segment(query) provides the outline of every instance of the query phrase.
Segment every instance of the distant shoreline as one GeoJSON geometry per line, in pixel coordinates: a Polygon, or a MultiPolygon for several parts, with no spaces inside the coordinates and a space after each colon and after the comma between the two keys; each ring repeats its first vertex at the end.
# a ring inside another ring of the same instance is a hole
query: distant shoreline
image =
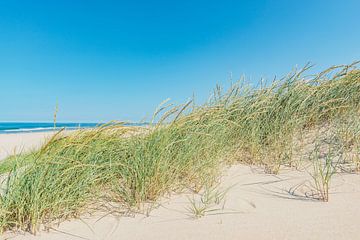
{"type": "MultiPolygon", "coordinates": [[[[67,130],[74,130],[83,129],[94,128],[105,123],[56,123],[56,127],[54,129],[54,123],[46,122],[0,122],[0,134],[11,134],[24,133],[28,133],[47,132],[58,131],[64,128],[67,130]]],[[[142,126],[147,124],[145,123],[126,123],[123,125],[130,126],[142,126]]]]}

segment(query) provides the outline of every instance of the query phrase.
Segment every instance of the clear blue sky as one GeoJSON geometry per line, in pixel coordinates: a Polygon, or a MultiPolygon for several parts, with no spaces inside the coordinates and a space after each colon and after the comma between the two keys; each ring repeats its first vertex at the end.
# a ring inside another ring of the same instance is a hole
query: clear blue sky
{"type": "Polygon", "coordinates": [[[182,102],[194,94],[201,100],[205,99],[217,82],[226,86],[231,72],[235,79],[246,73],[255,83],[261,75],[269,78],[284,74],[297,64],[301,66],[310,61],[317,64],[318,69],[335,64],[349,63],[360,58],[360,0],[326,1],[255,0],[241,1],[195,1],[69,1],[31,1],[1,0],[0,8],[0,121],[51,121],[55,104],[59,102],[59,121],[105,121],[113,119],[138,121],[149,115],[162,100],[169,97],[176,102],[182,102]]]}

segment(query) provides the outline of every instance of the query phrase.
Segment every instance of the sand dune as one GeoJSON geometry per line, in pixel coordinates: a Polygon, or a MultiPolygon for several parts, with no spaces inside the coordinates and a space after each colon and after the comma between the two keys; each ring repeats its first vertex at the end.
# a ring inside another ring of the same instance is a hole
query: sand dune
{"type": "MultiPolygon", "coordinates": [[[[138,214],[134,216],[126,216],[106,215],[99,213],[89,216],[84,216],[79,220],[66,221],[46,231],[41,231],[35,236],[28,233],[7,233],[2,237],[16,240],[65,239],[204,239],[337,239],[359,239],[360,233],[357,222],[360,217],[360,206],[358,202],[360,195],[360,176],[355,174],[335,175],[332,183],[330,201],[326,203],[315,200],[309,196],[311,192],[310,175],[306,172],[302,172],[285,169],[278,175],[272,175],[264,174],[262,170],[241,165],[236,165],[224,171],[221,183],[217,189],[222,192],[228,189],[224,197],[219,204],[209,207],[209,211],[202,218],[194,218],[194,214],[189,210],[193,197],[200,197],[190,193],[171,196],[160,201],[161,205],[149,212],[149,216],[138,214]]],[[[50,133],[29,133],[31,134],[5,135],[0,136],[0,147],[8,153],[19,144],[24,149],[34,148],[40,144],[50,133]]],[[[195,203],[201,205],[198,198],[195,203]]]]}

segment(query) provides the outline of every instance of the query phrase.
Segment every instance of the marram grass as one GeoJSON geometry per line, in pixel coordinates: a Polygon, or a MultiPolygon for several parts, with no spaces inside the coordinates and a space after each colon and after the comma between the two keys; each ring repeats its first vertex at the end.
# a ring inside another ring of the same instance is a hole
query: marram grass
{"type": "MultiPolygon", "coordinates": [[[[284,78],[257,88],[252,88],[242,82],[235,84],[225,93],[219,87],[215,90],[211,101],[201,106],[195,106],[191,101],[183,105],[173,107],[165,101],[155,112],[153,122],[158,122],[148,127],[130,128],[115,124],[100,126],[94,129],[77,131],[70,134],[57,133],[47,144],[37,151],[9,158],[0,167],[3,182],[0,197],[0,230],[17,229],[34,232],[41,226],[77,216],[89,210],[108,203],[117,203],[122,206],[137,207],[142,203],[156,200],[165,194],[189,188],[197,191],[215,181],[223,164],[238,162],[261,165],[269,173],[277,173],[283,164],[292,165],[294,149],[298,143],[293,140],[304,131],[344,119],[348,116],[359,116],[360,96],[360,73],[354,65],[335,67],[316,75],[306,75],[308,67],[290,74],[284,78]]],[[[352,135],[359,142],[358,135],[352,135]]]]}

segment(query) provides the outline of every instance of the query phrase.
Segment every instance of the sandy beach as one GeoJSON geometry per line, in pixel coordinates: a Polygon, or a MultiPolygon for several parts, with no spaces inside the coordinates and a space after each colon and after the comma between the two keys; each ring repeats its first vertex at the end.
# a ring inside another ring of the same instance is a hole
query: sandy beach
{"type": "Polygon", "coordinates": [[[360,1],[307,1],[216,1],[28,1],[0,1],[0,77],[1,81],[0,122],[0,239],[23,240],[328,240],[360,240],[360,123],[360,31],[354,30],[353,24],[360,21],[360,1]]]}
{"type": "Polygon", "coordinates": [[[22,153],[35,149],[39,148],[46,140],[54,134],[53,132],[36,132],[32,133],[18,133],[4,134],[0,134],[0,160],[6,158],[6,157],[15,153],[22,153]]]}
{"type": "MultiPolygon", "coordinates": [[[[35,236],[28,233],[7,233],[2,237],[6,239],[22,239],[27,240],[48,239],[52,240],[59,239],[182,239],[345,239],[358,239],[360,231],[356,223],[360,216],[360,207],[357,201],[360,196],[360,176],[356,174],[339,174],[334,176],[330,191],[330,201],[326,203],[315,200],[308,196],[311,192],[310,175],[306,172],[283,169],[278,175],[264,174],[262,169],[241,165],[236,165],[224,170],[220,185],[216,189],[225,193],[224,197],[218,205],[210,207],[202,217],[196,219],[191,209],[192,198],[200,204],[199,195],[190,193],[170,196],[161,200],[148,215],[140,214],[125,216],[97,213],[90,216],[82,216],[81,219],[63,222],[59,225],[45,231],[43,229],[35,236]]],[[[26,151],[39,147],[52,133],[27,133],[25,134],[14,134],[0,135],[0,146],[2,158],[13,152],[26,151]]]]}

